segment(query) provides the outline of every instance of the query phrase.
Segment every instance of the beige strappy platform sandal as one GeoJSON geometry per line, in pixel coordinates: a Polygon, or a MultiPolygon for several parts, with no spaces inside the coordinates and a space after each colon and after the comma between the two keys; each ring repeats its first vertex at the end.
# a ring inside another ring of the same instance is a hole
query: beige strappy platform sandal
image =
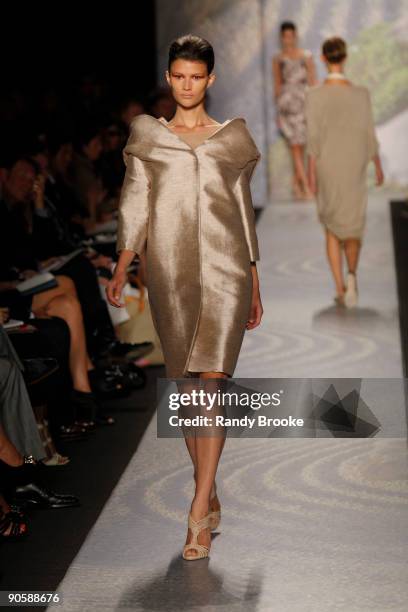
{"type": "MultiPolygon", "coordinates": [[[[221,518],[221,510],[217,510],[215,511],[211,511],[209,512],[210,520],[210,524],[211,530],[215,530],[219,525],[221,518]]],[[[216,484],[214,481],[214,486],[215,492],[214,496],[210,499],[214,499],[217,495],[216,484]]]]}
{"type": "Polygon", "coordinates": [[[204,529],[210,526],[210,515],[208,514],[204,517],[198,521],[195,521],[189,512],[188,519],[188,526],[192,533],[192,541],[188,544],[184,545],[182,557],[187,560],[194,560],[203,558],[208,557],[209,552],[209,548],[205,546],[198,543],[197,539],[200,532],[204,529]],[[194,550],[197,554],[196,555],[186,556],[186,552],[190,550],[194,550]]]}
{"type": "Polygon", "coordinates": [[[347,282],[346,291],[344,297],[344,303],[347,308],[352,308],[356,306],[358,301],[358,293],[356,277],[355,273],[349,272],[347,276],[347,282]]]}

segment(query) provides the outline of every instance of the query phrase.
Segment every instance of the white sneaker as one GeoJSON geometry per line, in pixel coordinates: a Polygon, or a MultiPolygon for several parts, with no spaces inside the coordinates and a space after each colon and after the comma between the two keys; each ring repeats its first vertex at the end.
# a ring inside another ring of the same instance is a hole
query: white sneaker
{"type": "Polygon", "coordinates": [[[347,308],[351,308],[356,306],[358,299],[358,295],[356,277],[354,273],[348,273],[347,278],[346,291],[344,295],[344,302],[347,308]]]}

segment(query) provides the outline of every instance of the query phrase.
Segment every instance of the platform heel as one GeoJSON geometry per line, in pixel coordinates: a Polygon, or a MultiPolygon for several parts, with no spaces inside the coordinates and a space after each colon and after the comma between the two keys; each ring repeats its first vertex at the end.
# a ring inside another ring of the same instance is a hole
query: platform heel
{"type": "Polygon", "coordinates": [[[203,558],[208,557],[209,553],[209,548],[203,545],[199,544],[197,539],[200,532],[204,529],[210,527],[210,515],[208,514],[204,517],[198,521],[194,520],[190,512],[188,516],[188,526],[192,533],[192,541],[188,544],[184,545],[182,557],[186,560],[195,560],[203,558]],[[187,551],[194,550],[197,554],[193,556],[186,556],[187,551]]]}

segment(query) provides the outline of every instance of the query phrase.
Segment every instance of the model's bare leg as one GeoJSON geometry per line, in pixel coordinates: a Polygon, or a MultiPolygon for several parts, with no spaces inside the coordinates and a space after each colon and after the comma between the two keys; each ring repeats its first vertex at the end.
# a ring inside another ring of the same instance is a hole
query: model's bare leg
{"type": "Polygon", "coordinates": [[[303,197],[309,198],[314,197],[310,189],[305,166],[304,159],[304,145],[292,145],[290,146],[294,168],[294,183],[295,195],[299,194],[298,198],[299,197],[305,198],[303,197]]]}
{"type": "MultiPolygon", "coordinates": [[[[191,506],[191,512],[193,519],[197,521],[207,515],[210,509],[210,498],[214,493],[214,485],[215,477],[219,461],[225,442],[225,435],[220,435],[200,436],[185,437],[187,447],[194,466],[195,490],[195,494],[191,506]]],[[[198,537],[198,543],[203,545],[209,547],[211,542],[211,533],[209,528],[201,531],[198,537]]],[[[208,379],[227,378],[229,375],[219,372],[204,372],[199,374],[201,379],[208,379]]],[[[220,510],[220,504],[216,497],[211,504],[211,510],[220,510]]],[[[186,544],[190,543],[192,535],[190,530],[188,529],[186,544]]],[[[185,555],[195,557],[196,555],[195,550],[189,550],[185,555]]]]}
{"type": "MultiPolygon", "coordinates": [[[[196,483],[197,478],[197,469],[196,446],[196,435],[193,436],[185,436],[185,442],[191,459],[193,464],[194,471],[193,476],[196,483]]],[[[228,376],[221,373],[215,372],[213,373],[202,373],[200,376],[200,373],[194,373],[195,377],[198,378],[201,376],[201,378],[210,377],[224,377],[228,376]]],[[[211,507],[214,501],[214,499],[218,502],[217,498],[214,498],[215,488],[214,483],[212,484],[210,496],[211,502],[211,507]]],[[[192,392],[186,379],[186,384],[183,385],[183,392],[192,392]]],[[[211,510],[218,510],[219,508],[211,508],[211,510]]],[[[225,443],[225,438],[223,438],[223,442],[225,443]]]]}
{"type": "Polygon", "coordinates": [[[348,267],[348,271],[355,274],[356,272],[360,252],[361,248],[361,240],[352,238],[344,240],[344,249],[348,267]]]}
{"type": "Polygon", "coordinates": [[[337,296],[342,297],[345,291],[343,271],[342,249],[340,240],[331,232],[326,227],[326,244],[327,256],[334,279],[336,288],[337,296]]]}

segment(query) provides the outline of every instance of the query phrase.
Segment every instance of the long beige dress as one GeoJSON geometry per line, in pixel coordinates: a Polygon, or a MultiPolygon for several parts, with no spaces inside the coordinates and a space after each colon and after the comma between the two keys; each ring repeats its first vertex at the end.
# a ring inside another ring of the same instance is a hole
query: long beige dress
{"type": "Polygon", "coordinates": [[[152,318],[162,346],[167,378],[185,378],[204,371],[218,371],[233,375],[249,316],[252,298],[252,277],[251,262],[260,259],[255,226],[255,218],[250,189],[250,181],[260,154],[242,118],[235,118],[213,128],[206,134],[180,134],[174,132],[165,120],[159,120],[147,115],[141,115],[132,120],[130,136],[124,150],[126,172],[120,198],[117,250],[127,249],[146,254],[146,279],[152,318]]]}
{"type": "Polygon", "coordinates": [[[306,94],[307,146],[310,155],[316,157],[317,187],[317,211],[320,222],[341,240],[354,237],[362,240],[365,226],[367,201],[367,181],[366,172],[368,164],[378,152],[378,142],[376,137],[369,92],[365,87],[339,84],[324,84],[309,89],[306,94]]]}

